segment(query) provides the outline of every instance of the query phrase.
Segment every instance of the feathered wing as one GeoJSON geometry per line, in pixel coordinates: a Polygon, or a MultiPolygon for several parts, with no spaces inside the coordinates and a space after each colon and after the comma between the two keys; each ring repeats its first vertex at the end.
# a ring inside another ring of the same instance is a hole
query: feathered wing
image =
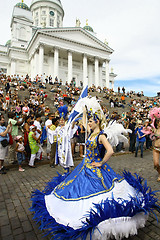
{"type": "MultiPolygon", "coordinates": [[[[103,130],[107,135],[107,139],[112,146],[116,146],[121,142],[127,143],[128,142],[128,138],[125,135],[129,134],[127,133],[132,133],[132,130],[128,129],[125,129],[122,124],[118,123],[115,120],[114,122],[110,122],[106,128],[106,123],[103,124],[103,130]]],[[[92,111],[95,112],[99,110],[100,110],[101,114],[101,118],[105,118],[104,115],[104,114],[100,105],[95,96],[91,98],[87,98],[87,100],[85,104],[86,105],[88,110],[91,108],[92,108],[92,111]]]]}
{"type": "Polygon", "coordinates": [[[115,121],[114,122],[110,122],[107,127],[104,128],[104,133],[107,134],[107,139],[113,148],[113,146],[116,146],[120,143],[118,142],[122,142],[127,143],[128,142],[128,138],[125,135],[129,134],[127,133],[132,133],[132,130],[128,129],[125,129],[122,124],[120,124],[115,121]]]}

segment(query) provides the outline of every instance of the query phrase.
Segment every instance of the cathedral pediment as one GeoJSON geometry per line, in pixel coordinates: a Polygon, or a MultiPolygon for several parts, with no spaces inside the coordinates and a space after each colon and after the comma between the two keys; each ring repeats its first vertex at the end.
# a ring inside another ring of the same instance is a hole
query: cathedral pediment
{"type": "Polygon", "coordinates": [[[109,46],[98,39],[93,35],[85,30],[81,28],[77,28],[77,27],[75,28],[68,28],[50,29],[43,29],[37,30],[40,32],[38,33],[43,33],[53,37],[65,40],[83,45],[89,46],[95,48],[102,50],[107,51],[111,53],[113,52],[113,48],[112,50],[109,46]]]}

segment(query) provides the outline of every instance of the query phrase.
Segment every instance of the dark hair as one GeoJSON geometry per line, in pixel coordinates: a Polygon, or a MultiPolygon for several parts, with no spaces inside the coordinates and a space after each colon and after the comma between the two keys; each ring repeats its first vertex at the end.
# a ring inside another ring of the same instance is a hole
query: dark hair
{"type": "Polygon", "coordinates": [[[57,118],[53,118],[52,120],[52,124],[55,124],[56,123],[58,119],[57,118]]]}
{"type": "Polygon", "coordinates": [[[36,117],[36,119],[41,117],[41,114],[36,114],[35,119],[36,117]]]}
{"type": "Polygon", "coordinates": [[[15,117],[15,113],[13,112],[9,112],[8,114],[8,118],[14,118],[15,117]]]}
{"type": "Polygon", "coordinates": [[[159,121],[160,121],[160,119],[155,119],[155,121],[154,125],[156,129],[157,129],[159,121]]]}
{"type": "Polygon", "coordinates": [[[2,113],[0,116],[0,120],[5,117],[4,116],[2,113]]]}
{"type": "Polygon", "coordinates": [[[26,123],[28,119],[32,117],[29,115],[27,116],[26,116],[25,121],[26,123]]]}

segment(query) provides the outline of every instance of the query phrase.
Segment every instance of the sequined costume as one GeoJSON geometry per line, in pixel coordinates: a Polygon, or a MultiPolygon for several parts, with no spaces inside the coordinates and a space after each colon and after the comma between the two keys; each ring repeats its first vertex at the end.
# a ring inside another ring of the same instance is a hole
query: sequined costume
{"type": "Polygon", "coordinates": [[[144,188],[141,184],[142,178],[136,175],[135,177],[128,172],[124,172],[122,176],[116,174],[110,166],[106,163],[100,167],[93,168],[91,164],[94,161],[98,162],[103,159],[105,152],[104,146],[99,143],[98,139],[100,134],[104,134],[101,131],[92,142],[89,138],[86,143],[87,150],[85,158],[82,161],[71,173],[64,176],[60,175],[54,178],[47,185],[43,192],[36,190],[32,196],[32,206],[31,210],[34,211],[34,217],[41,225],[41,229],[48,229],[53,236],[53,239],[93,239],[91,240],[109,239],[114,236],[117,240],[137,233],[137,229],[144,226],[148,216],[149,211],[157,207],[157,200],[154,193],[150,192],[145,184],[144,188]]]}

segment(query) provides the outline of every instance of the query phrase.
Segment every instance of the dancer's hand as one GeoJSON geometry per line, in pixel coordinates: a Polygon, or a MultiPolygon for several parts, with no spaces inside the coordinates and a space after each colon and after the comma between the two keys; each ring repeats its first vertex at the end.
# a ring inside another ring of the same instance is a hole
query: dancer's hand
{"type": "Polygon", "coordinates": [[[103,165],[99,162],[95,162],[95,161],[90,164],[94,167],[101,167],[103,165]]]}

